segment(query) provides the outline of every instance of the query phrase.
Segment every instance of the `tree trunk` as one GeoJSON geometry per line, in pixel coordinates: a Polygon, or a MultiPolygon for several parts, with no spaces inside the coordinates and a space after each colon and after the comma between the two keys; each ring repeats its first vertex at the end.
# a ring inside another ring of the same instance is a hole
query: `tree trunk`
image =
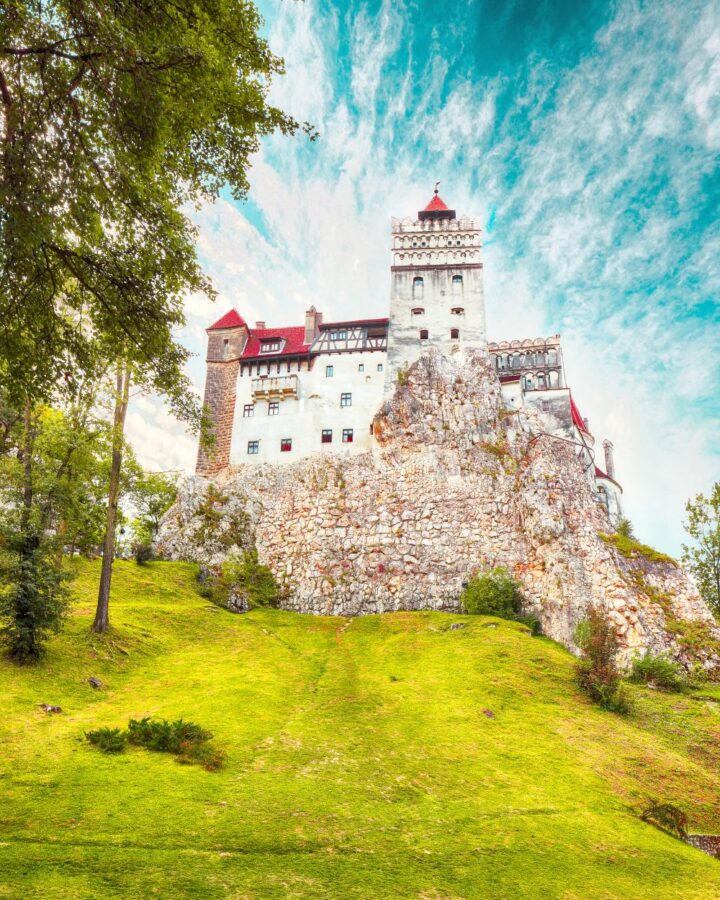
{"type": "Polygon", "coordinates": [[[97,608],[92,630],[96,632],[106,632],[109,627],[109,602],[115,547],[117,518],[124,437],[124,428],[129,396],[131,368],[129,364],[119,364],[116,379],[116,390],[111,468],[108,495],[108,506],[97,608]]]}
{"type": "Polygon", "coordinates": [[[33,497],[32,466],[32,457],[34,437],[31,406],[29,402],[25,405],[24,416],[24,428],[22,458],[23,468],[23,502],[21,514],[21,530],[25,532],[30,523],[33,497]]]}

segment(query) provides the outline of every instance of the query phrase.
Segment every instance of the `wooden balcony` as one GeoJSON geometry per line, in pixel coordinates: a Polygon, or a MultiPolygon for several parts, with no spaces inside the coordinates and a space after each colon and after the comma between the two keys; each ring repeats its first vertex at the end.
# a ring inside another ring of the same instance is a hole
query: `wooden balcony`
{"type": "Polygon", "coordinates": [[[290,375],[282,377],[270,377],[270,376],[253,379],[251,387],[252,391],[252,398],[254,402],[261,400],[297,399],[299,395],[299,379],[297,375],[290,375]]]}

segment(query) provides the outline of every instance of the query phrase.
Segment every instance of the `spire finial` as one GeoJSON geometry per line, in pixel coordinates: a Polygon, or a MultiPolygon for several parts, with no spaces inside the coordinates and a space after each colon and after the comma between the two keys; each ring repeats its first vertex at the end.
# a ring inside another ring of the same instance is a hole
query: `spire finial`
{"type": "Polygon", "coordinates": [[[439,191],[440,180],[435,182],[434,194],[437,195],[438,195],[439,191]]]}

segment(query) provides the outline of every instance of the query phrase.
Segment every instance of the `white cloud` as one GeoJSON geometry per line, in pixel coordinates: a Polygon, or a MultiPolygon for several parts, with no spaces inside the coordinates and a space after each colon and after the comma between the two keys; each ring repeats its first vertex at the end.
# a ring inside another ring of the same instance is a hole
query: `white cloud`
{"type": "MultiPolygon", "coordinates": [[[[426,202],[438,177],[446,200],[459,210],[496,220],[485,251],[486,300],[491,338],[563,333],[568,376],[578,401],[599,435],[615,441],[618,474],[625,484],[627,506],[641,536],[674,553],[678,549],[683,500],[717,478],[718,424],[697,411],[720,395],[717,327],[688,317],[688,310],[720,293],[720,226],[707,224],[696,241],[689,239],[720,138],[720,9],[711,3],[618,3],[612,18],[574,67],[561,71],[534,54],[518,72],[468,80],[455,64],[465,42],[461,29],[450,43],[433,37],[433,52],[422,65],[412,28],[413,7],[384,0],[375,17],[360,3],[346,20],[313,4],[266,0],[271,46],[286,59],[287,76],[276,81],[271,96],[278,105],[319,126],[321,140],[309,146],[304,138],[271,138],[254,161],[251,177],[254,213],[223,199],[199,212],[199,250],[219,294],[216,305],[199,296],[188,297],[186,339],[199,356],[188,368],[200,388],[205,327],[233,305],[247,317],[281,324],[301,322],[304,309],[313,303],[330,317],[386,313],[389,293],[389,217],[413,212],[426,202]]],[[[139,409],[128,422],[142,459],[193,466],[194,444],[173,421],[139,409]]]]}

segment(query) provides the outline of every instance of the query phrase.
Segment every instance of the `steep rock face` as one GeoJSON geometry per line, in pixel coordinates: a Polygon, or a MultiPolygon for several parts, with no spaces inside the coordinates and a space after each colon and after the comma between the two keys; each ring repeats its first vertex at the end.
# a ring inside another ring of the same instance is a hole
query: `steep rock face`
{"type": "Polygon", "coordinates": [[[601,535],[610,530],[606,512],[595,499],[576,445],[552,432],[552,424],[533,411],[504,410],[497,377],[486,354],[476,351],[445,358],[432,351],[400,375],[400,386],[374,419],[378,450],[347,459],[326,455],[284,466],[242,466],[213,480],[191,479],[163,523],[159,542],[166,555],[218,564],[230,551],[254,546],[287,591],[286,607],[305,613],[349,615],[427,608],[457,610],[464,582],[481,569],[504,565],[521,580],[528,604],[541,620],[545,633],[572,648],[573,629],[592,604],[606,609],[614,624],[626,659],[645,648],[667,652],[687,664],[718,665],[718,635],[711,615],[682,571],[670,561],[625,557],[601,535]]]}

